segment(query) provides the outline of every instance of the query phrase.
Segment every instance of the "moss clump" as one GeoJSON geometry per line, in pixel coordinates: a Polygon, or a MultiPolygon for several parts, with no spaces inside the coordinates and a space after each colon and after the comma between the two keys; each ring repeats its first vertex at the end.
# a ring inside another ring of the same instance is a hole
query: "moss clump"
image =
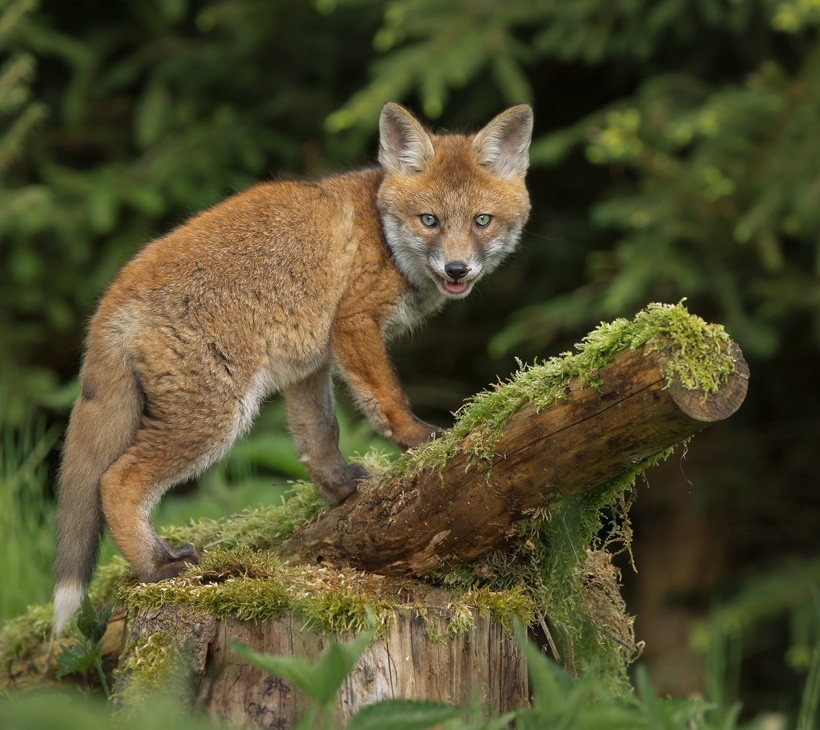
{"type": "MultiPolygon", "coordinates": [[[[423,584],[403,579],[394,579],[351,569],[342,570],[315,565],[289,565],[281,562],[271,551],[256,551],[246,548],[235,551],[218,548],[205,554],[201,565],[192,567],[185,576],[155,584],[139,584],[133,581],[120,583],[116,597],[133,610],[156,608],[167,605],[184,606],[196,612],[224,619],[233,618],[258,621],[276,618],[286,611],[292,611],[314,629],[326,634],[358,633],[375,622],[378,636],[383,634],[398,610],[427,611],[429,589],[423,584]]],[[[527,624],[533,619],[534,603],[527,589],[521,585],[495,591],[488,586],[477,586],[468,590],[459,590],[449,600],[448,614],[452,612],[447,631],[448,637],[464,633],[474,625],[474,614],[487,615],[508,630],[515,619],[527,624]]]]}
{"type": "Polygon", "coordinates": [[[234,617],[243,620],[260,620],[276,616],[288,606],[288,598],[283,586],[283,569],[280,561],[271,553],[244,548],[233,551],[220,546],[204,554],[200,565],[192,566],[184,576],[158,583],[140,584],[133,580],[118,584],[116,598],[132,609],[155,608],[167,605],[188,606],[203,613],[208,613],[223,619],[234,617]]]}
{"type": "Polygon", "coordinates": [[[13,663],[26,657],[34,650],[44,645],[49,639],[52,628],[52,608],[51,604],[29,606],[25,614],[5,622],[0,630],[0,671],[9,672],[13,663]]]}
{"type": "Polygon", "coordinates": [[[515,621],[528,625],[532,623],[535,609],[535,601],[527,587],[523,585],[516,585],[508,589],[492,590],[487,584],[479,587],[473,587],[458,598],[458,603],[477,610],[480,615],[485,616],[489,615],[494,622],[502,626],[505,630],[510,631],[515,621]]]}
{"type": "Polygon", "coordinates": [[[183,526],[165,528],[164,534],[173,543],[192,543],[201,548],[211,547],[217,545],[232,549],[245,547],[260,548],[270,548],[278,544],[285,537],[291,534],[295,527],[317,518],[329,507],[313,485],[307,482],[295,482],[287,500],[280,504],[247,509],[227,520],[202,519],[183,526]]]}
{"type": "Polygon", "coordinates": [[[220,547],[205,553],[201,564],[190,569],[187,574],[175,579],[153,584],[139,584],[134,581],[121,583],[117,591],[117,598],[132,609],[153,608],[169,605],[185,606],[195,611],[225,619],[234,618],[257,621],[275,618],[287,610],[293,611],[304,618],[308,624],[325,633],[358,632],[368,627],[370,615],[383,630],[392,617],[395,606],[401,604],[400,596],[406,589],[407,581],[397,581],[354,570],[337,570],[319,566],[283,564],[273,552],[244,548],[234,551],[220,547]]]}
{"type": "Polygon", "coordinates": [[[170,674],[176,662],[176,642],[170,637],[163,633],[152,633],[144,641],[131,645],[126,652],[127,658],[117,672],[128,677],[130,687],[142,692],[152,692],[162,689],[170,678],[170,674]]]}
{"type": "Polygon", "coordinates": [[[130,717],[143,710],[146,697],[152,697],[161,700],[174,694],[178,697],[184,697],[186,693],[183,688],[186,677],[186,664],[180,653],[180,643],[174,637],[161,632],[157,632],[130,644],[123,652],[124,659],[115,671],[119,689],[112,697],[115,707],[115,716],[130,717]],[[125,686],[119,686],[119,677],[127,678],[125,686]],[[174,693],[174,688],[178,688],[182,691],[174,693]]]}

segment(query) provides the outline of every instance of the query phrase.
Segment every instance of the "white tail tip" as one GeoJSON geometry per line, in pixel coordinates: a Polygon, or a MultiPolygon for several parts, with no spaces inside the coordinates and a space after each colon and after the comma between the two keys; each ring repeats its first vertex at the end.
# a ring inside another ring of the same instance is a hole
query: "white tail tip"
{"type": "Polygon", "coordinates": [[[56,637],[60,635],[65,625],[81,604],[85,591],[84,587],[77,581],[60,583],[56,586],[54,596],[53,632],[56,637]]]}

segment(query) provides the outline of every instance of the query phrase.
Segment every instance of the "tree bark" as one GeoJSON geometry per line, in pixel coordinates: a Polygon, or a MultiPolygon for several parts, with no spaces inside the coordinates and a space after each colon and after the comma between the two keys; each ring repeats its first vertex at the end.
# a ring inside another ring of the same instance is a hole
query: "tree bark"
{"type": "MultiPolygon", "coordinates": [[[[514,637],[488,616],[474,615],[475,626],[463,635],[437,640],[431,633],[444,637],[454,613],[444,593],[441,605],[431,605],[416,612],[397,609],[383,637],[374,641],[357,662],[355,669],[346,677],[336,698],[334,717],[341,727],[362,708],[380,700],[395,698],[422,699],[467,707],[477,698],[486,713],[496,716],[528,703],[529,691],[526,663],[514,637]]],[[[184,672],[190,681],[182,691],[197,706],[222,720],[246,727],[281,729],[295,727],[312,702],[292,685],[242,661],[228,646],[228,639],[238,640],[258,652],[317,660],[329,639],[306,627],[303,619],[286,612],[279,618],[261,622],[223,621],[175,605],[138,611],[129,627],[129,646],[121,660],[127,663],[130,651],[158,635],[169,638],[175,649],[176,673],[184,672]]],[[[116,693],[126,692],[133,677],[126,671],[119,677],[116,693]]]]}
{"type": "Polygon", "coordinates": [[[355,495],[314,522],[298,529],[283,548],[283,553],[296,561],[337,563],[387,575],[421,575],[476,560],[502,543],[510,527],[531,509],[545,507],[566,496],[591,491],[644,460],[735,413],[746,395],[749,371],[740,349],[733,345],[736,370],[716,393],[706,395],[700,390],[686,390],[678,381],[668,384],[665,373],[668,355],[662,351],[649,353],[644,348],[622,352],[597,374],[601,382],[599,389],[575,380],[568,383],[561,398],[539,412],[532,404],[525,404],[508,420],[488,462],[472,463],[466,445],[440,469],[430,467],[410,476],[402,474],[355,495]]]}

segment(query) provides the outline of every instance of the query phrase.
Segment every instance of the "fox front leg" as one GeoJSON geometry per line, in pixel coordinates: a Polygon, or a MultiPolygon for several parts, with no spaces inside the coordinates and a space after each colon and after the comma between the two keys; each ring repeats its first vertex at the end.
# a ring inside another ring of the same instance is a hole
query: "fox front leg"
{"type": "Polygon", "coordinates": [[[377,431],[404,450],[414,447],[433,437],[440,429],[416,417],[411,411],[409,401],[396,373],[389,360],[377,322],[365,317],[347,319],[344,323],[337,322],[332,336],[332,349],[334,358],[342,376],[349,386],[354,397],[377,431]]]}

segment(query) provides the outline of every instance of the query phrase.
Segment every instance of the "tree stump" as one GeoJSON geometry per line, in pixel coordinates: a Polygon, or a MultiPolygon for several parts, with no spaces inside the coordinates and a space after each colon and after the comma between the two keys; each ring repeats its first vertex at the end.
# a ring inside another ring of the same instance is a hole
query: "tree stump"
{"type": "MultiPolygon", "coordinates": [[[[190,674],[193,683],[188,693],[196,705],[229,722],[257,728],[292,728],[307,710],[309,699],[287,683],[247,664],[227,646],[230,639],[239,641],[258,652],[317,660],[329,639],[306,627],[304,620],[289,613],[265,622],[245,622],[234,619],[218,620],[175,605],[140,611],[129,628],[129,648],[121,656],[121,666],[129,668],[116,691],[127,696],[130,682],[140,681],[139,674],[150,670],[155,678],[163,674],[162,662],[169,662],[168,670],[174,674],[190,674]],[[155,637],[163,637],[152,662],[140,666],[134,655],[155,637]]],[[[335,718],[341,724],[365,706],[387,698],[418,698],[467,707],[477,698],[485,712],[495,715],[527,703],[529,694],[526,666],[516,641],[509,631],[486,615],[471,616],[474,625],[468,632],[448,638],[447,627],[455,617],[454,608],[445,604],[396,609],[384,635],[372,642],[344,683],[336,699],[335,718]]]]}

